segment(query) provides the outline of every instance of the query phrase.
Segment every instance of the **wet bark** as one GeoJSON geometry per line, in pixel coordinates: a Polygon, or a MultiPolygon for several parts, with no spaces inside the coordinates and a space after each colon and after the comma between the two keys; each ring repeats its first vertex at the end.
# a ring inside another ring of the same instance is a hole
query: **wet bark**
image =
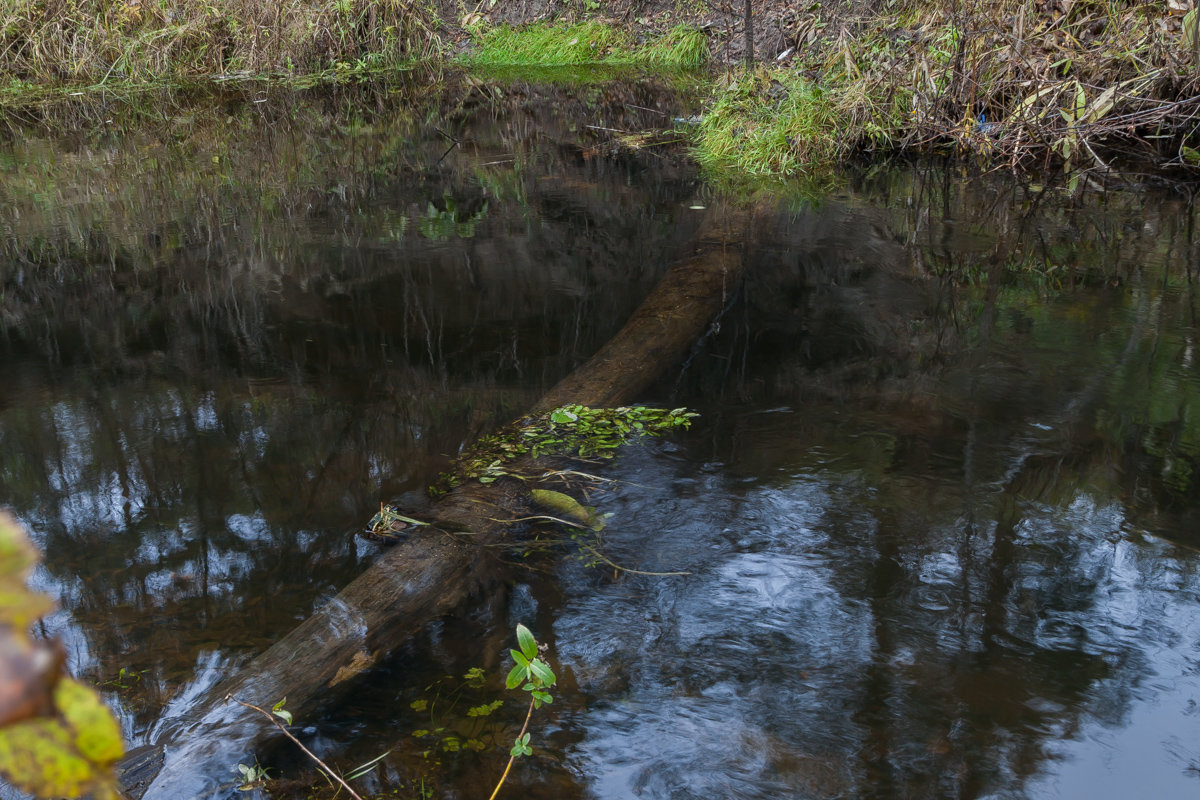
{"type": "MultiPolygon", "coordinates": [[[[185,722],[163,732],[158,743],[130,754],[117,771],[128,796],[150,800],[188,800],[229,791],[233,766],[274,729],[259,714],[224,700],[227,695],[265,707],[286,696],[288,709],[299,718],[397,647],[422,626],[462,605],[487,580],[490,547],[505,540],[509,526],[503,521],[527,514],[529,485],[504,478],[487,486],[471,480],[449,492],[425,516],[432,524],[392,548],[323,607],[235,675],[217,684],[185,722]]],[[[532,407],[535,414],[572,402],[599,407],[631,403],[666,369],[679,360],[722,308],[742,273],[752,214],[746,211],[723,212],[713,210],[681,260],[671,267],[623,328],[594,357],[553,388],[532,407]]]]}

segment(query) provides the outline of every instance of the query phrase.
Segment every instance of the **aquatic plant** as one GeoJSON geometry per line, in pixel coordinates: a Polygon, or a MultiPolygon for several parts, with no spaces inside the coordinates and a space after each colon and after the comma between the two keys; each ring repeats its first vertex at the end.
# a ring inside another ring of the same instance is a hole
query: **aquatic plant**
{"type": "Polygon", "coordinates": [[[509,650],[515,664],[506,678],[506,688],[511,690],[519,687],[530,695],[529,705],[524,722],[510,749],[510,756],[503,773],[489,799],[494,800],[504,784],[516,758],[531,755],[529,724],[533,711],[553,702],[550,691],[556,684],[556,677],[552,669],[539,655],[539,646],[530,630],[521,624],[515,626],[520,650],[509,650]]]}
{"type": "Polygon", "coordinates": [[[484,436],[458,460],[453,470],[441,476],[429,493],[437,496],[471,478],[486,484],[505,476],[525,477],[512,472],[508,466],[519,457],[561,456],[588,459],[611,459],[618,448],[634,439],[662,434],[670,430],[689,427],[696,414],[682,407],[670,410],[638,406],[611,408],[593,408],[574,404],[561,407],[546,413],[527,417],[490,435],[484,436]]]}
{"type": "Polygon", "coordinates": [[[485,686],[485,674],[481,667],[471,667],[457,680],[452,676],[445,676],[426,686],[422,696],[409,704],[410,709],[427,716],[423,726],[412,731],[411,736],[422,743],[425,758],[429,758],[436,753],[453,753],[463,751],[482,751],[495,742],[498,729],[492,715],[504,705],[503,698],[490,699],[485,686]],[[458,710],[465,700],[468,705],[465,711],[458,710]]]}

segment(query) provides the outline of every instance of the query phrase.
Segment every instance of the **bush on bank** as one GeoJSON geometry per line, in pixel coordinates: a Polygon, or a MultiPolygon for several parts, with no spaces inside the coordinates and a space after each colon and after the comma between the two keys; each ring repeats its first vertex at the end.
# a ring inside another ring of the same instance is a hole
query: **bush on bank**
{"type": "Polygon", "coordinates": [[[852,3],[824,5],[800,16],[792,22],[795,45],[781,65],[740,73],[721,84],[698,132],[699,160],[708,166],[742,171],[786,173],[804,171],[869,151],[957,150],[1011,166],[1056,163],[1069,168],[1110,168],[1113,159],[1150,157],[1171,168],[1200,165],[1200,148],[1194,120],[1199,109],[1200,19],[1186,0],[1150,4],[1108,0],[961,0],[906,3],[894,0],[875,9],[852,3]]]}

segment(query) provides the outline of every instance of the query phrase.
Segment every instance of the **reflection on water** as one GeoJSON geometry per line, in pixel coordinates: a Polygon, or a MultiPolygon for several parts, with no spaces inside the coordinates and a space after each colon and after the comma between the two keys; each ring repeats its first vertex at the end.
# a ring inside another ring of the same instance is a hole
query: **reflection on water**
{"type": "MultiPolygon", "coordinates": [[[[435,625],[302,732],[313,748],[347,768],[392,750],[367,787],[474,797],[499,774],[523,710],[509,702],[489,721],[439,720],[489,745],[481,754],[434,733],[426,701],[473,665],[490,671],[480,701],[497,697],[512,624],[523,620],[551,645],[564,686],[535,722],[535,753],[509,779],[530,797],[1183,797],[1200,790],[1195,701],[1200,689],[1200,614],[1196,548],[1200,408],[1191,206],[1130,189],[1078,198],[932,167],[858,173],[818,207],[765,209],[749,277],[704,345],[645,399],[700,409],[700,425],[674,440],[631,451],[604,474],[619,481],[592,500],[614,516],[604,533],[607,556],[635,570],[690,572],[671,578],[590,568],[571,558],[512,568],[510,592],[435,625]]],[[[334,594],[376,551],[350,535],[384,499],[418,491],[472,436],[519,411],[615,331],[695,228],[696,182],[676,162],[653,151],[617,153],[595,130],[660,126],[679,101],[640,84],[599,89],[473,88],[428,100],[428,113],[389,100],[392,86],[318,97],[221,98],[222,131],[186,105],[96,140],[27,133],[0,147],[3,356],[0,392],[0,500],[14,507],[47,553],[37,582],[61,601],[45,629],[67,640],[74,669],[107,688],[134,743],[151,741],[211,686],[334,594]],[[448,119],[461,143],[441,161],[448,119]]],[[[283,750],[263,756],[291,775],[304,766],[283,750]]]]}

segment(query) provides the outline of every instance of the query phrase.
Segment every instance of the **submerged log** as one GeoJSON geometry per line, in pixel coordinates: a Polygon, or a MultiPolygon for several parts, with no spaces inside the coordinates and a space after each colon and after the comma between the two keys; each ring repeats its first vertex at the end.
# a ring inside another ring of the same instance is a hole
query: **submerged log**
{"type": "MultiPolygon", "coordinates": [[[[191,800],[229,792],[231,768],[275,729],[259,714],[224,700],[228,696],[266,707],[286,696],[288,710],[300,717],[404,642],[412,633],[463,604],[487,576],[488,546],[504,539],[508,525],[502,520],[517,517],[528,502],[528,488],[514,479],[483,485],[472,479],[450,491],[426,516],[432,524],[392,548],[308,619],[234,675],[218,684],[183,723],[163,732],[160,742],[130,754],[118,769],[120,782],[130,798],[150,800],[191,800]]],[[[630,403],[700,337],[741,277],[751,215],[748,211],[722,212],[711,210],[685,257],[671,267],[623,328],[594,357],[553,388],[531,410],[536,413],[573,403],[598,407],[630,403]]]]}

